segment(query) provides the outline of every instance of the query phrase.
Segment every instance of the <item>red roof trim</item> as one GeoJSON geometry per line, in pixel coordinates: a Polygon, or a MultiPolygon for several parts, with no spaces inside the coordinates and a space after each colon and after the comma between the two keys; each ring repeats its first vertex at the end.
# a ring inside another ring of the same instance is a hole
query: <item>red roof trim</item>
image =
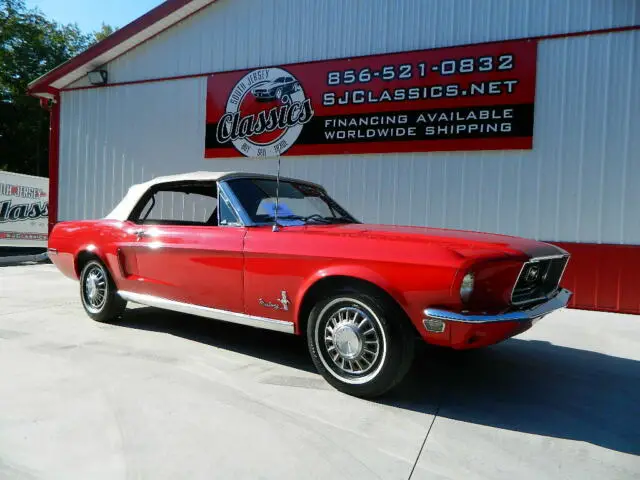
{"type": "Polygon", "coordinates": [[[50,93],[51,84],[59,79],[90,62],[94,59],[129,39],[135,35],[148,28],[180,9],[193,2],[195,0],[167,0],[161,4],[142,16],[118,30],[108,37],[50,71],[34,81],[29,86],[29,94],[44,93],[50,93]]]}
{"type": "MultiPolygon", "coordinates": [[[[495,43],[513,42],[529,40],[534,41],[554,40],[558,39],[615,33],[640,30],[640,26],[633,26],[615,27],[592,30],[586,30],[562,33],[543,35],[528,37],[520,37],[494,41],[465,44],[449,45],[440,47],[402,51],[396,51],[347,57],[338,57],[329,59],[305,61],[286,64],[282,64],[283,66],[292,65],[308,65],[336,60],[366,58],[401,53],[410,53],[425,50],[436,50],[456,47],[456,48],[481,44],[485,45],[495,43]]],[[[198,73],[124,81],[109,83],[102,85],[92,85],[73,87],[63,87],[59,91],[67,92],[79,90],[106,88],[131,85],[179,80],[209,76],[218,73],[228,73],[236,71],[244,71],[256,68],[264,67],[266,65],[257,65],[252,67],[244,67],[233,70],[213,71],[198,73]]],[[[151,40],[156,35],[163,33],[161,31],[145,41],[151,40]]]]}

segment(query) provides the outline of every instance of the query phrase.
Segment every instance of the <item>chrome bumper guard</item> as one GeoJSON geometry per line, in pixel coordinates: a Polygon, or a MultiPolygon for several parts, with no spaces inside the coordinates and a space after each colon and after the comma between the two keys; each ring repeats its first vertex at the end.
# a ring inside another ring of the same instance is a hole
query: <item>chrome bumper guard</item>
{"type": "Polygon", "coordinates": [[[461,322],[473,324],[478,323],[487,323],[513,321],[523,321],[539,319],[559,309],[566,307],[573,292],[561,288],[555,295],[545,302],[530,309],[515,310],[500,314],[492,315],[467,315],[434,308],[428,308],[423,311],[426,318],[438,319],[444,321],[461,322]]]}

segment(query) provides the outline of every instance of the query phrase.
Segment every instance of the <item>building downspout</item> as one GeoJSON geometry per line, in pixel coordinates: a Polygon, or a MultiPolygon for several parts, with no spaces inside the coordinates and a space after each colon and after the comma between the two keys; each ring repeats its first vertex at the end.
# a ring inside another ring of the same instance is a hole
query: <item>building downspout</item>
{"type": "Polygon", "coordinates": [[[49,111],[50,116],[49,133],[49,146],[48,159],[49,181],[48,223],[48,232],[50,233],[58,219],[58,200],[59,178],[59,158],[60,136],[60,99],[59,91],[52,92],[51,99],[40,97],[40,105],[44,108],[49,111]]]}

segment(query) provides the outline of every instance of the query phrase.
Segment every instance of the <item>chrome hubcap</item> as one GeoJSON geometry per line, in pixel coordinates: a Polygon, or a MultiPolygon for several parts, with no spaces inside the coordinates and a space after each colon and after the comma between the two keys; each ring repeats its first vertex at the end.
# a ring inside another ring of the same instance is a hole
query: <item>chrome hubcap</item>
{"type": "Polygon", "coordinates": [[[92,309],[98,311],[103,307],[106,301],[107,287],[106,275],[102,268],[94,265],[87,273],[85,277],[84,290],[85,303],[92,309]]]}
{"type": "Polygon", "coordinates": [[[381,351],[379,334],[374,327],[373,321],[367,312],[357,307],[350,306],[341,308],[334,312],[326,323],[324,339],[327,351],[334,364],[342,371],[351,374],[358,375],[366,373],[375,363],[381,351]]]}
{"type": "Polygon", "coordinates": [[[339,355],[347,359],[354,359],[359,355],[362,349],[363,342],[360,333],[355,325],[349,324],[338,325],[333,334],[335,347],[339,355]]]}

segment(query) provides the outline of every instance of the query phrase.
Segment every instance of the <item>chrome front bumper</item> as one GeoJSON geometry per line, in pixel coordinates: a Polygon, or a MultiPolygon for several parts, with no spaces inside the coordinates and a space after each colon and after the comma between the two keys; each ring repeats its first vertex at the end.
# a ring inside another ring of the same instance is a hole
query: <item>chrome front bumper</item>
{"type": "Polygon", "coordinates": [[[461,322],[473,324],[514,321],[519,321],[536,320],[566,306],[572,294],[573,293],[565,289],[561,289],[551,298],[545,302],[530,309],[515,310],[500,314],[492,315],[467,315],[434,308],[428,308],[424,310],[425,320],[429,318],[454,322],[461,322]]]}

